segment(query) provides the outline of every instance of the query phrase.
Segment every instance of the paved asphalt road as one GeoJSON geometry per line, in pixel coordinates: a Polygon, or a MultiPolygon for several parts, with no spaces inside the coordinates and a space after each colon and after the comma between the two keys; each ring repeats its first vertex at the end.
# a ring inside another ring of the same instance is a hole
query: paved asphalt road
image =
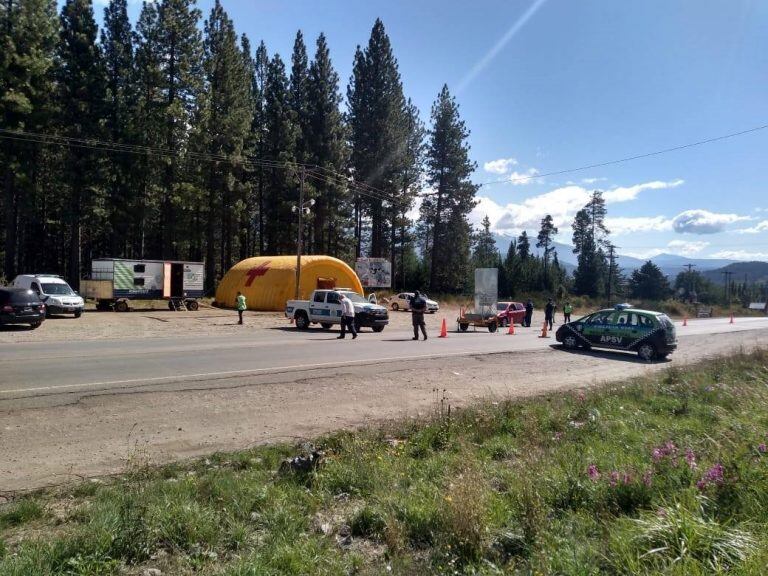
{"type": "MultiPolygon", "coordinates": [[[[292,328],[275,328],[237,337],[187,337],[7,344],[0,347],[0,408],[4,400],[142,387],[167,386],[182,382],[204,382],[242,376],[367,364],[396,362],[405,359],[433,358],[539,349],[545,348],[555,341],[538,338],[539,330],[518,328],[515,336],[508,336],[505,331],[494,334],[481,330],[464,334],[450,333],[448,339],[439,339],[435,333],[427,342],[412,342],[410,330],[386,330],[379,335],[366,330],[356,341],[336,341],[337,332],[327,332],[317,329],[302,333],[292,328]]],[[[711,334],[768,328],[768,318],[737,318],[733,325],[726,319],[691,320],[686,328],[678,325],[678,335],[683,347],[687,335],[711,334]]]]}

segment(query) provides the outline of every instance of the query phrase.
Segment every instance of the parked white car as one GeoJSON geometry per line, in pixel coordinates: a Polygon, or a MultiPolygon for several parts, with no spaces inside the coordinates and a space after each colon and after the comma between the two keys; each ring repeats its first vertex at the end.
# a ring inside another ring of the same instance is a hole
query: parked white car
{"type": "Polygon", "coordinates": [[[64,279],[57,275],[43,274],[34,275],[27,274],[16,276],[12,285],[17,288],[32,289],[45,304],[47,315],[73,313],[75,318],[79,318],[84,310],[84,299],[72,289],[64,279]]]}
{"type": "MultiPolygon", "coordinates": [[[[414,297],[414,293],[410,292],[404,292],[393,296],[390,302],[390,308],[394,311],[402,310],[406,311],[410,310],[410,300],[414,297]]],[[[421,296],[426,300],[428,313],[434,313],[439,311],[439,304],[435,301],[430,299],[424,294],[421,296]]]]}

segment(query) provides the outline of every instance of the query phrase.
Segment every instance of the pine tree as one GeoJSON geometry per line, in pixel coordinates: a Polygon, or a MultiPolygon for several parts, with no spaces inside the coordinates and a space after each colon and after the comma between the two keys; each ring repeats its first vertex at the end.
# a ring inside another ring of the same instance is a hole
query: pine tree
{"type": "Polygon", "coordinates": [[[487,214],[481,222],[481,229],[475,234],[474,241],[473,263],[476,268],[489,268],[498,266],[499,254],[496,246],[496,242],[492,232],[490,230],[490,221],[487,214]]]}
{"type": "MultiPolygon", "coordinates": [[[[97,30],[91,0],[67,0],[62,9],[59,52],[57,72],[60,107],[60,125],[65,136],[79,139],[100,138],[103,134],[103,117],[105,110],[105,73],[101,52],[96,42],[97,30]]],[[[98,238],[98,230],[104,226],[105,214],[103,180],[103,157],[91,150],[72,147],[67,150],[62,181],[68,195],[67,219],[69,230],[69,254],[67,272],[68,280],[73,287],[79,286],[84,247],[87,261],[93,256],[93,249],[104,249],[95,243],[98,238]]]]}
{"type": "MultiPolygon", "coordinates": [[[[269,65],[269,57],[265,43],[262,41],[257,49],[253,62],[252,94],[252,111],[253,119],[248,144],[249,153],[260,159],[266,158],[267,152],[266,98],[267,76],[269,65]]],[[[257,229],[259,254],[265,254],[265,248],[266,234],[265,230],[266,214],[265,198],[266,176],[267,171],[263,164],[258,164],[253,170],[252,176],[255,199],[254,205],[258,214],[257,229]]]]}
{"type": "Polygon", "coordinates": [[[241,174],[234,163],[241,162],[244,144],[251,127],[252,115],[250,96],[250,79],[233,24],[220,2],[216,1],[204,28],[204,67],[205,77],[204,116],[206,124],[205,135],[207,152],[210,156],[228,158],[220,162],[211,162],[206,168],[207,207],[206,220],[206,278],[212,288],[217,277],[233,264],[236,250],[235,241],[239,239],[235,225],[246,201],[240,193],[242,189],[238,179],[241,174]]]}
{"type": "Polygon", "coordinates": [[[574,275],[574,289],[577,294],[596,297],[607,291],[609,266],[603,248],[610,245],[608,238],[609,232],[605,226],[604,221],[606,214],[605,202],[600,191],[594,191],[588,203],[576,215],[572,226],[573,232],[572,241],[574,246],[573,252],[578,255],[578,265],[574,275]]]}
{"type": "Polygon", "coordinates": [[[468,215],[476,204],[475,199],[477,188],[469,179],[476,166],[469,158],[469,147],[466,141],[470,133],[459,115],[458,104],[444,85],[432,109],[432,125],[427,155],[427,182],[435,191],[434,195],[422,203],[422,218],[428,222],[432,235],[430,278],[430,289],[434,292],[446,291],[455,292],[464,289],[469,275],[469,250],[471,239],[471,228],[468,221],[468,215]]]}
{"type": "MultiPolygon", "coordinates": [[[[127,11],[127,0],[111,0],[105,10],[100,39],[106,77],[105,132],[110,141],[122,144],[136,144],[133,122],[136,113],[137,95],[132,31],[127,11]]],[[[135,155],[121,154],[112,157],[108,163],[108,184],[107,214],[110,226],[103,231],[109,239],[102,244],[109,247],[108,254],[114,257],[129,256],[128,235],[131,228],[132,201],[136,180],[132,177],[135,173],[135,155]]]]}
{"type": "MultiPolygon", "coordinates": [[[[53,70],[58,28],[58,21],[55,0],[1,0],[0,5],[0,125],[5,129],[35,132],[50,132],[54,106],[53,91],[53,70]]],[[[38,265],[55,265],[58,255],[55,248],[41,245],[40,238],[47,238],[53,232],[44,208],[46,197],[45,175],[55,153],[33,145],[24,145],[5,138],[0,145],[0,176],[2,188],[0,195],[0,212],[3,216],[0,267],[0,276],[11,280],[24,264],[25,254],[39,258],[32,261],[38,265]]]]}
{"type": "Polygon", "coordinates": [[[382,21],[377,20],[372,30],[368,45],[364,51],[358,49],[355,55],[352,77],[347,91],[349,111],[351,160],[354,180],[375,189],[379,192],[365,195],[356,202],[356,226],[357,254],[361,251],[362,237],[361,224],[364,211],[370,219],[371,225],[370,256],[382,257],[387,255],[387,228],[390,224],[392,210],[385,210],[385,197],[395,198],[400,192],[398,175],[402,171],[407,135],[404,129],[406,108],[398,66],[382,21]]]}
{"type": "Polygon", "coordinates": [[[295,153],[296,161],[303,164],[306,159],[306,135],[308,131],[308,90],[309,74],[307,50],[301,30],[296,33],[291,61],[292,65],[289,81],[289,99],[297,127],[295,153]]]}
{"type": "Polygon", "coordinates": [[[630,292],[632,297],[647,300],[660,301],[666,299],[670,294],[670,289],[668,280],[656,264],[649,260],[638,269],[634,270],[629,281],[630,292]]]}
{"type": "Polygon", "coordinates": [[[531,255],[530,244],[529,237],[528,239],[527,231],[523,231],[518,238],[517,243],[517,250],[520,260],[525,261],[529,259],[531,255]]]}
{"type": "Polygon", "coordinates": [[[339,77],[333,66],[325,36],[321,33],[317,40],[315,56],[309,68],[307,87],[306,128],[304,132],[305,160],[310,164],[315,165],[326,178],[320,180],[316,187],[311,250],[316,253],[337,256],[345,255],[346,231],[351,214],[348,208],[349,194],[341,178],[333,175],[344,174],[348,157],[345,127],[340,109],[341,95],[339,91],[339,77]]]}
{"type": "Polygon", "coordinates": [[[392,206],[393,215],[392,238],[392,268],[394,285],[406,286],[405,261],[405,254],[408,248],[408,243],[413,241],[412,235],[408,232],[412,224],[408,217],[409,210],[413,207],[421,182],[423,174],[424,145],[425,131],[417,106],[409,99],[406,104],[405,120],[406,144],[404,153],[402,170],[400,174],[401,180],[400,194],[393,199],[392,206]],[[400,258],[400,274],[397,273],[396,259],[399,252],[400,258]],[[399,229],[399,239],[395,236],[399,229]]]}
{"type": "Polygon", "coordinates": [[[519,270],[517,252],[517,244],[515,239],[512,239],[503,262],[504,275],[506,280],[506,284],[504,294],[511,297],[515,295],[519,282],[518,273],[519,275],[519,270]]]}
{"type": "Polygon", "coordinates": [[[179,210],[185,207],[180,192],[182,178],[179,169],[178,151],[184,148],[195,109],[197,97],[202,86],[202,42],[198,24],[202,13],[195,7],[195,0],[162,0],[157,11],[156,29],[151,30],[155,37],[156,61],[159,66],[158,89],[162,99],[159,103],[162,126],[163,146],[170,154],[165,158],[161,173],[159,216],[159,233],[154,240],[154,252],[165,258],[177,257],[181,254],[177,243],[185,241],[181,234],[184,221],[180,216],[179,210]]]}
{"type": "Polygon", "coordinates": [[[551,215],[547,215],[541,221],[541,227],[537,237],[537,242],[536,246],[543,249],[542,260],[543,258],[542,287],[545,289],[552,289],[552,284],[549,275],[549,262],[552,255],[555,251],[553,244],[554,241],[553,236],[558,233],[558,229],[554,225],[551,215]]]}
{"type": "MultiPolygon", "coordinates": [[[[281,164],[295,162],[296,129],[295,120],[290,104],[288,85],[284,63],[277,53],[269,63],[266,80],[265,97],[265,123],[266,135],[264,151],[267,159],[281,164]]],[[[275,166],[267,170],[265,187],[264,210],[264,219],[265,251],[270,254],[286,254],[295,253],[296,245],[296,228],[291,208],[297,199],[295,173],[283,166],[275,166]]]]}

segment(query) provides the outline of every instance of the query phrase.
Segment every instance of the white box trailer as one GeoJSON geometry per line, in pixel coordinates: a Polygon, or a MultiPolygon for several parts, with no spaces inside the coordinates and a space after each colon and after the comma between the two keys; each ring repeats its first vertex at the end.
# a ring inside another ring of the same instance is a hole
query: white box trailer
{"type": "Polygon", "coordinates": [[[102,310],[128,311],[128,300],[149,300],[166,299],[170,310],[198,310],[198,299],[204,296],[204,263],[169,260],[138,260],[105,258],[92,260],[90,278],[81,281],[80,285],[82,297],[97,300],[97,309],[102,310]]]}

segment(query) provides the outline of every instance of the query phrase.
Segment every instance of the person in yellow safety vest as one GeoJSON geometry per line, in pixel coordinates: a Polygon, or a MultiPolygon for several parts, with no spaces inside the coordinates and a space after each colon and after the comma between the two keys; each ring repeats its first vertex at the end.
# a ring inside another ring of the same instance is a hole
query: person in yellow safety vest
{"type": "Polygon", "coordinates": [[[568,323],[571,322],[571,314],[573,310],[573,308],[569,301],[567,301],[564,306],[563,309],[564,319],[564,323],[568,323]]]}
{"type": "Polygon", "coordinates": [[[247,308],[246,297],[242,293],[238,291],[236,298],[236,308],[238,313],[239,319],[238,325],[243,325],[243,313],[247,308]]]}

